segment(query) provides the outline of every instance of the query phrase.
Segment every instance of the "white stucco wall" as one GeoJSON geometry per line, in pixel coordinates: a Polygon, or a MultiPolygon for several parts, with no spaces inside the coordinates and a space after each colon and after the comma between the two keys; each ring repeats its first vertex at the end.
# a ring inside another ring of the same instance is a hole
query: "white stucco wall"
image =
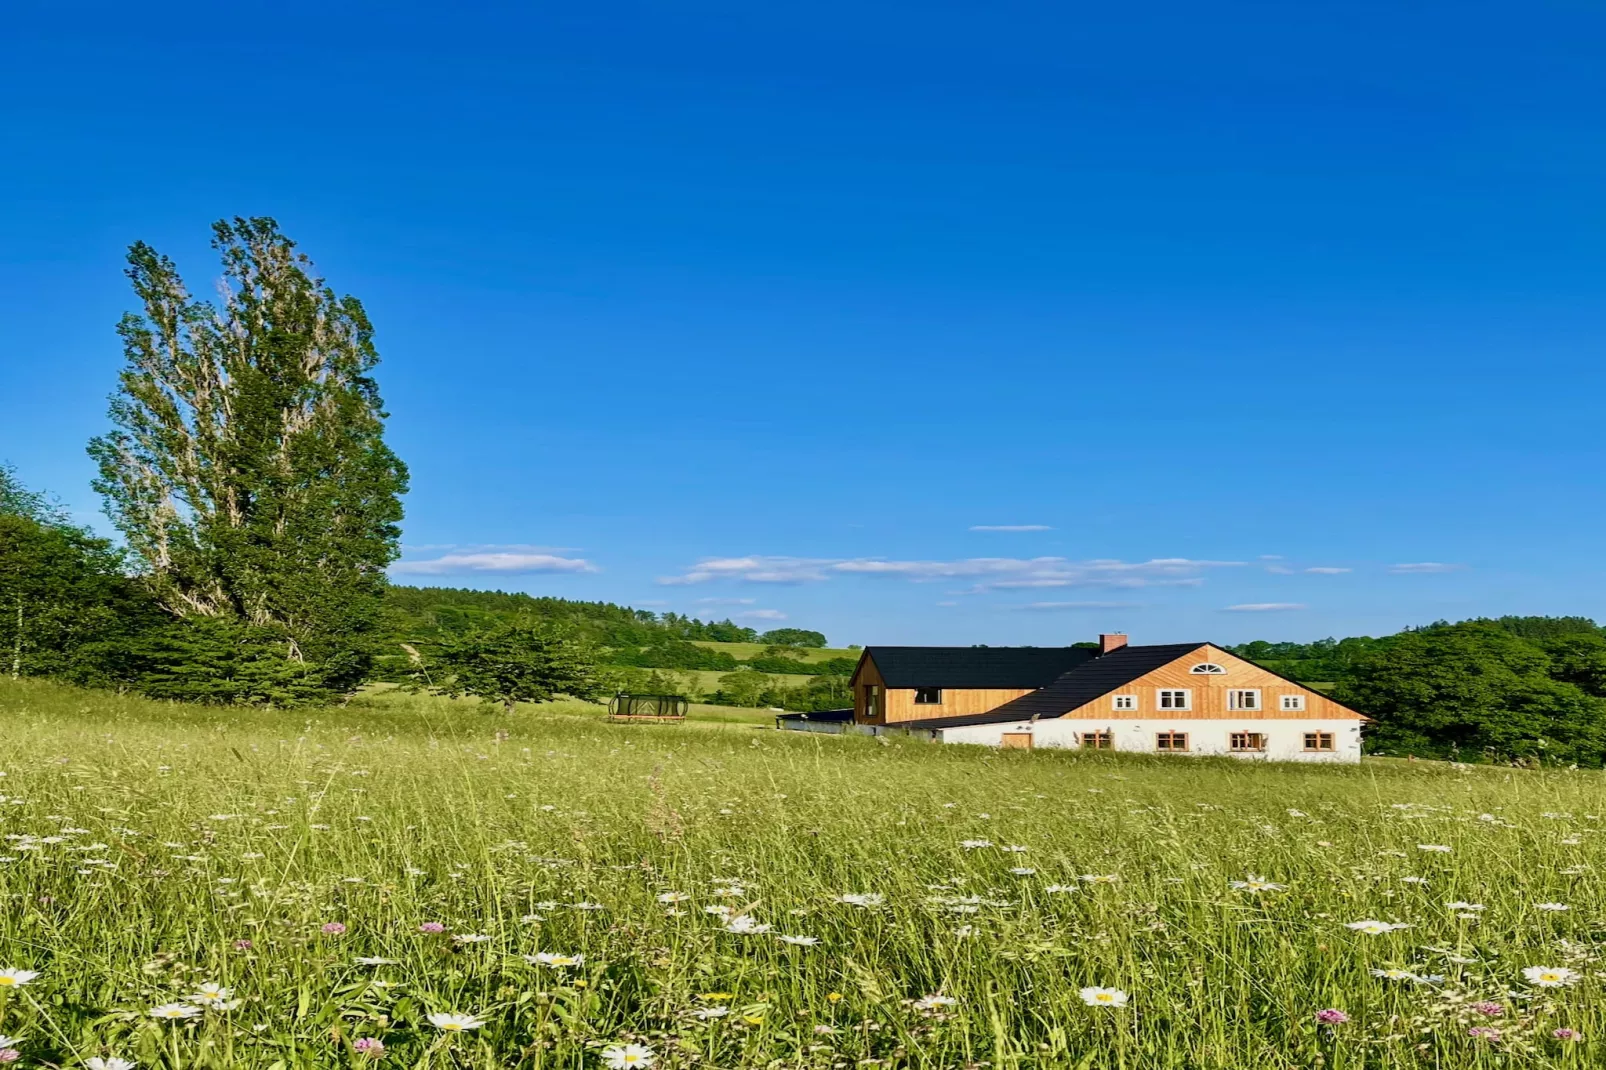
{"type": "Polygon", "coordinates": [[[1258,720],[1195,720],[1167,721],[1156,719],[1105,721],[1050,719],[1027,722],[976,725],[925,731],[911,725],[911,735],[937,739],[943,742],[1000,746],[1005,733],[1031,732],[1034,748],[1076,748],[1082,732],[1107,731],[1113,734],[1113,749],[1123,753],[1155,753],[1155,735],[1163,730],[1188,733],[1189,755],[1228,755],[1251,760],[1359,762],[1361,754],[1360,723],[1352,719],[1332,720],[1267,718],[1258,720]],[[1257,752],[1230,752],[1229,734],[1241,731],[1259,732],[1266,737],[1266,750],[1257,752]],[[1332,732],[1336,749],[1332,752],[1305,752],[1304,732],[1332,732]]]}

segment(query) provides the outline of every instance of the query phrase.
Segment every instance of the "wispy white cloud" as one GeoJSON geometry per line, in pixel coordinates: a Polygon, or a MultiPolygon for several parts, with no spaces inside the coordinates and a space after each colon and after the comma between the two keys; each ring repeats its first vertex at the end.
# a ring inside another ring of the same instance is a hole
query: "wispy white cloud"
{"type": "Polygon", "coordinates": [[[1274,612],[1300,610],[1306,608],[1305,604],[1299,603],[1248,603],[1228,606],[1224,611],[1231,612],[1274,612]]]}
{"type": "Polygon", "coordinates": [[[1286,566],[1278,564],[1272,564],[1265,567],[1264,571],[1271,574],[1284,575],[1290,575],[1294,574],[1294,570],[1286,566]]]}
{"type": "Polygon", "coordinates": [[[1284,559],[1283,555],[1269,554],[1259,555],[1259,560],[1268,561],[1276,561],[1284,559]]]}
{"type": "Polygon", "coordinates": [[[780,621],[788,619],[787,614],[779,610],[766,608],[748,611],[736,615],[737,619],[772,621],[780,621]]]}
{"type": "Polygon", "coordinates": [[[1468,566],[1461,564],[1435,562],[1398,563],[1388,570],[1393,574],[1430,574],[1445,573],[1463,570],[1468,566]]]}
{"type": "Polygon", "coordinates": [[[939,607],[954,607],[959,605],[959,602],[955,601],[940,601],[934,604],[939,607]]]}
{"type": "Polygon", "coordinates": [[[1140,603],[1113,601],[1041,601],[1009,607],[1016,610],[1044,612],[1086,610],[1107,610],[1136,608],[1140,603]]]}
{"type": "Polygon", "coordinates": [[[959,579],[976,581],[966,594],[996,590],[1081,587],[1134,588],[1157,586],[1196,586],[1203,582],[1202,574],[1210,569],[1241,566],[1243,562],[1163,558],[1134,563],[1108,559],[1076,561],[1061,557],[1013,558],[971,558],[955,560],[903,560],[880,558],[841,559],[756,555],[740,557],[705,559],[678,575],[659,578],[662,585],[691,585],[723,580],[757,583],[798,583],[821,582],[847,575],[900,578],[914,582],[959,579]]]}
{"type": "Polygon", "coordinates": [[[1318,567],[1310,567],[1303,570],[1306,574],[1329,575],[1335,575],[1353,572],[1352,568],[1344,567],[1316,566],[1318,567]]]}
{"type": "Polygon", "coordinates": [[[1038,532],[1054,530],[1051,526],[1040,524],[1023,524],[1019,525],[971,525],[968,530],[974,532],[998,532],[1007,533],[1038,532]]]}
{"type": "Polygon", "coordinates": [[[409,575],[439,575],[484,572],[501,573],[593,573],[601,570],[587,559],[564,557],[532,547],[505,547],[462,550],[434,558],[398,562],[390,566],[390,573],[409,575]]]}

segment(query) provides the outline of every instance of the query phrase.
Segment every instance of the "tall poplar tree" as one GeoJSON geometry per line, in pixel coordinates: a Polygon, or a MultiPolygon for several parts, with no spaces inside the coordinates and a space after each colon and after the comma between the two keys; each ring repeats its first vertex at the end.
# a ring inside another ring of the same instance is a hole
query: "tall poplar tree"
{"type": "Polygon", "coordinates": [[[143,310],[125,315],[118,328],[127,361],[109,409],[113,430],[89,445],[101,473],[95,485],[155,596],[177,618],[225,618],[277,636],[290,662],[344,664],[345,683],[353,683],[351,664],[380,617],[385,566],[397,556],[407,469],[383,442],[385,414],[372,371],[379,360],[367,314],[356,297],[335,295],[271,218],[237,218],[215,224],[212,245],[221,255],[223,274],[216,303],[192,298],[172,261],[142,242],[130,247],[127,273],[143,310]]]}

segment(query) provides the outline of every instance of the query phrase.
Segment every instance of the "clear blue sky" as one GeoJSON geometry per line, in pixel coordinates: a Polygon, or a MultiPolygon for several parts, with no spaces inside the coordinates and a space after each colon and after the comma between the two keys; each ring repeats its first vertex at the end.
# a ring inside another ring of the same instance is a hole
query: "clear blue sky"
{"type": "Polygon", "coordinates": [[[10,3],[0,52],[0,456],[101,525],[85,453],[121,359],[112,325],[131,304],[119,258],[139,238],[174,256],[199,292],[217,275],[206,227],[225,214],[274,214],[338,289],[362,297],[378,327],[393,443],[412,468],[403,579],[601,599],[824,629],[835,642],[1060,643],[1125,628],[1139,641],[1374,634],[1436,619],[1511,612],[1606,614],[1602,429],[1606,320],[1606,16],[1594,3],[838,3],[340,4],[71,4],[10,3]]]}

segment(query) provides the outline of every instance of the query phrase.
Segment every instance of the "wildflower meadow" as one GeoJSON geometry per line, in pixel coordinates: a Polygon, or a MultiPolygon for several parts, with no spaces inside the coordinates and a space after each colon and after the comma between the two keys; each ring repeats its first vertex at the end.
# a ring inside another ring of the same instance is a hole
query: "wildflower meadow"
{"type": "Polygon", "coordinates": [[[593,707],[557,704],[494,717],[469,704],[385,694],[310,713],[206,709],[8,680],[0,683],[7,744],[0,757],[0,1063],[116,1070],[134,1067],[802,1067],[1361,1068],[1601,1065],[1606,1021],[1601,995],[1606,904],[1598,877],[1606,802],[1600,773],[1368,761],[1358,767],[1286,766],[1099,754],[1039,753],[774,732],[763,723],[610,726],[593,707]]]}

